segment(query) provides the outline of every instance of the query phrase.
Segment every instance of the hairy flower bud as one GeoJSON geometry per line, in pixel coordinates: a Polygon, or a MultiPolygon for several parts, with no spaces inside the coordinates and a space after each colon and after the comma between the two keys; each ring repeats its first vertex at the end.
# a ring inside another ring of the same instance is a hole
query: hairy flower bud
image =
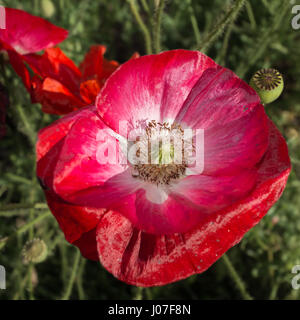
{"type": "Polygon", "coordinates": [[[48,251],[47,247],[44,241],[40,239],[36,238],[35,239],[28,241],[25,245],[22,251],[23,261],[26,264],[31,263],[29,262],[38,263],[42,262],[46,259],[48,251]]]}

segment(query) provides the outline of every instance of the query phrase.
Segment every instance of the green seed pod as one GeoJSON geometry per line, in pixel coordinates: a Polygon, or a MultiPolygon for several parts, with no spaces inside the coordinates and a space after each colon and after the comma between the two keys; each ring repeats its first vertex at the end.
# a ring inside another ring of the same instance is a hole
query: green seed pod
{"type": "Polygon", "coordinates": [[[34,263],[38,263],[42,262],[46,259],[48,251],[47,246],[43,240],[36,238],[32,240],[27,242],[24,247],[22,251],[23,261],[26,265],[27,264],[31,262],[34,263]]]}
{"type": "Polygon", "coordinates": [[[262,104],[268,104],[276,100],[280,96],[282,92],[284,87],[284,83],[283,78],[280,72],[275,69],[270,68],[268,69],[262,69],[256,72],[253,76],[250,81],[250,86],[257,92],[260,97],[262,104]]]}
{"type": "Polygon", "coordinates": [[[51,18],[55,13],[55,7],[51,0],[42,0],[41,3],[41,10],[43,15],[47,18],[51,18]]]}

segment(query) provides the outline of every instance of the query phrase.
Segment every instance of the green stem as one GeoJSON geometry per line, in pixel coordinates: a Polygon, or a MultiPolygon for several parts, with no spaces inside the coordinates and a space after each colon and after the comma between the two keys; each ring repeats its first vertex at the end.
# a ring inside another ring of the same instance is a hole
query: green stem
{"type": "Polygon", "coordinates": [[[143,294],[144,288],[142,287],[137,287],[136,289],[136,293],[133,299],[134,300],[143,300],[143,294]]]}
{"type": "Polygon", "coordinates": [[[139,12],[138,7],[135,0],[127,0],[128,4],[129,3],[131,11],[137,22],[144,36],[146,53],[149,54],[153,53],[152,52],[151,44],[152,42],[151,35],[147,27],[143,21],[139,12]]]}
{"type": "Polygon", "coordinates": [[[230,37],[233,29],[234,23],[231,23],[228,27],[225,34],[222,47],[220,51],[220,53],[216,59],[217,63],[222,64],[220,65],[225,65],[225,63],[228,47],[230,37]]]}
{"type": "Polygon", "coordinates": [[[161,52],[161,24],[163,12],[165,4],[165,0],[158,0],[157,7],[156,5],[155,19],[153,29],[154,45],[155,53],[157,53],[161,52]]]}
{"type": "Polygon", "coordinates": [[[144,10],[149,14],[150,14],[150,9],[148,4],[146,0],[141,0],[142,5],[144,10]]]}
{"type": "Polygon", "coordinates": [[[81,262],[79,267],[77,281],[76,280],[78,295],[80,300],[85,300],[85,292],[84,292],[82,280],[85,266],[86,262],[86,259],[81,259],[81,262]]]}
{"type": "Polygon", "coordinates": [[[234,22],[239,12],[243,7],[245,3],[246,0],[236,0],[234,4],[223,17],[220,21],[221,22],[217,23],[213,30],[206,36],[202,43],[198,45],[198,50],[201,51],[206,51],[222,33],[224,30],[229,24],[234,22]]]}
{"type": "Polygon", "coordinates": [[[17,104],[15,107],[19,116],[19,117],[23,123],[24,126],[23,131],[23,132],[27,137],[33,148],[35,148],[36,141],[37,139],[37,135],[35,131],[32,127],[30,121],[28,121],[28,118],[25,113],[23,109],[20,105],[17,104]]]}
{"type": "Polygon", "coordinates": [[[222,257],[223,260],[225,265],[227,268],[232,279],[235,283],[241,294],[244,300],[253,300],[253,299],[247,291],[246,288],[245,284],[243,282],[235,269],[229,258],[225,253],[222,257]]]}
{"type": "Polygon", "coordinates": [[[73,265],[70,276],[65,292],[62,297],[61,300],[69,300],[69,299],[71,295],[75,280],[77,273],[78,268],[81,255],[79,250],[77,250],[75,254],[73,265]]]}
{"type": "Polygon", "coordinates": [[[40,222],[51,215],[50,211],[47,211],[47,212],[40,215],[34,219],[25,224],[9,236],[4,238],[0,239],[0,250],[6,245],[8,241],[12,239],[17,235],[21,234],[27,231],[33,226],[40,222]]]}
{"type": "Polygon", "coordinates": [[[248,15],[251,26],[252,29],[255,30],[257,25],[256,22],[252,7],[250,1],[248,0],[245,5],[246,5],[246,8],[248,15]]]}
{"type": "Polygon", "coordinates": [[[187,2],[188,6],[188,10],[190,17],[190,19],[194,33],[195,37],[196,43],[200,43],[201,39],[201,37],[197,21],[194,10],[192,6],[192,0],[188,0],[187,2]]]}
{"type": "Polygon", "coordinates": [[[246,51],[245,56],[248,60],[244,62],[237,68],[236,72],[242,79],[249,69],[260,59],[274,39],[274,34],[276,37],[277,31],[280,27],[283,20],[285,16],[290,9],[289,0],[284,0],[282,6],[277,10],[277,14],[274,17],[272,26],[265,31],[260,38],[256,43],[256,46],[249,48],[247,53],[246,51]]]}

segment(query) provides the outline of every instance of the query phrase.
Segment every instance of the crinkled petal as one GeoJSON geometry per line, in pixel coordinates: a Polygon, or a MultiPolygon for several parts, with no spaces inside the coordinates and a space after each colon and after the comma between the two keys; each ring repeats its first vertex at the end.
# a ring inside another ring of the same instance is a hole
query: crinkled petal
{"type": "Polygon", "coordinates": [[[196,173],[199,168],[199,173],[213,175],[230,175],[237,174],[245,169],[252,168],[260,161],[266,150],[268,145],[268,140],[269,120],[265,113],[263,106],[259,104],[244,116],[229,123],[214,126],[204,130],[204,146],[203,153],[204,161],[203,165],[200,160],[198,165],[192,165],[190,169],[196,173]]]}
{"type": "Polygon", "coordinates": [[[154,120],[161,121],[174,119],[191,90],[199,78],[206,69],[218,66],[209,58],[200,52],[183,50],[173,50],[156,55],[143,56],[139,58],[130,60],[121,66],[108,80],[99,95],[96,102],[99,112],[105,123],[115,131],[119,133],[119,121],[127,121],[132,128],[148,120],[154,120]]]}
{"type": "Polygon", "coordinates": [[[146,233],[134,227],[132,223],[122,215],[116,212],[108,212],[103,215],[97,229],[97,242],[99,257],[103,266],[117,278],[129,284],[146,287],[151,286],[163,285],[183,279],[194,274],[201,273],[207,269],[230,248],[239,242],[247,231],[257,224],[281,195],[285,186],[290,170],[290,163],[286,143],[276,128],[271,123],[269,147],[258,169],[258,183],[250,194],[238,202],[224,209],[208,215],[205,220],[201,221],[198,226],[189,232],[169,235],[154,235],[146,233]]]}
{"type": "Polygon", "coordinates": [[[260,99],[256,92],[246,83],[235,75],[231,70],[219,66],[205,70],[197,82],[192,89],[176,118],[175,122],[180,123],[183,127],[187,127],[197,129],[207,129],[211,127],[221,126],[227,124],[240,118],[251,112],[253,108],[260,104],[260,99]]]}

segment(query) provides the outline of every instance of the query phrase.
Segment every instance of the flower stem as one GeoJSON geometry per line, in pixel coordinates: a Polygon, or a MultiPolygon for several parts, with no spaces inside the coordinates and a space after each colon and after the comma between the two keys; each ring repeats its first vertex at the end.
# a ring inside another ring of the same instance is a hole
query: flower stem
{"type": "Polygon", "coordinates": [[[161,50],[161,36],[160,38],[161,32],[161,24],[163,12],[165,4],[165,0],[158,0],[156,6],[155,19],[153,29],[154,45],[155,53],[159,53],[161,50]]]}
{"type": "Polygon", "coordinates": [[[201,51],[206,51],[222,33],[227,26],[231,23],[233,23],[237,16],[239,12],[243,7],[245,3],[246,0],[236,0],[235,2],[228,11],[223,17],[216,25],[214,29],[206,36],[202,43],[198,45],[198,50],[201,51]]]}
{"type": "Polygon", "coordinates": [[[248,0],[245,5],[246,5],[246,8],[248,15],[251,26],[252,29],[255,30],[257,25],[256,22],[252,7],[250,1],[248,0]]]}
{"type": "Polygon", "coordinates": [[[6,245],[8,241],[15,237],[15,236],[30,230],[31,227],[40,222],[46,218],[50,216],[50,211],[48,211],[40,215],[34,219],[25,224],[9,236],[4,238],[0,239],[0,250],[6,245]]]}
{"type": "Polygon", "coordinates": [[[201,39],[200,33],[197,21],[194,10],[192,6],[191,0],[188,0],[187,2],[188,6],[188,10],[190,17],[190,19],[194,33],[196,41],[196,43],[200,43],[201,39]]]}
{"type": "Polygon", "coordinates": [[[247,291],[244,283],[238,274],[234,267],[229,258],[225,253],[222,257],[223,260],[232,279],[235,283],[241,294],[244,300],[253,300],[253,299],[247,291]]]}
{"type": "Polygon", "coordinates": [[[255,45],[248,49],[244,56],[247,57],[247,60],[243,62],[236,70],[237,75],[242,78],[244,77],[247,72],[263,55],[268,47],[272,42],[277,33],[276,31],[280,28],[283,19],[287,13],[290,9],[290,4],[289,0],[284,0],[281,7],[276,11],[278,13],[274,17],[272,26],[266,30],[258,40],[255,45]]]}
{"type": "Polygon", "coordinates": [[[151,42],[152,43],[151,35],[147,27],[143,21],[139,12],[139,10],[135,0],[127,0],[128,4],[129,3],[131,11],[137,22],[144,36],[146,53],[149,54],[153,53],[152,52],[151,42]]]}
{"type": "Polygon", "coordinates": [[[144,288],[142,287],[137,287],[136,289],[136,293],[133,299],[134,300],[143,300],[143,294],[144,288]]]}
{"type": "Polygon", "coordinates": [[[69,299],[71,295],[75,280],[77,273],[78,268],[81,256],[80,252],[78,249],[75,254],[74,261],[70,276],[65,292],[62,297],[61,300],[69,300],[69,299]]]}
{"type": "Polygon", "coordinates": [[[19,117],[23,123],[24,126],[23,131],[23,132],[27,137],[29,141],[33,148],[34,150],[35,148],[36,141],[37,139],[37,135],[31,124],[28,120],[28,118],[25,113],[23,109],[20,105],[17,104],[15,107],[19,117]]]}

